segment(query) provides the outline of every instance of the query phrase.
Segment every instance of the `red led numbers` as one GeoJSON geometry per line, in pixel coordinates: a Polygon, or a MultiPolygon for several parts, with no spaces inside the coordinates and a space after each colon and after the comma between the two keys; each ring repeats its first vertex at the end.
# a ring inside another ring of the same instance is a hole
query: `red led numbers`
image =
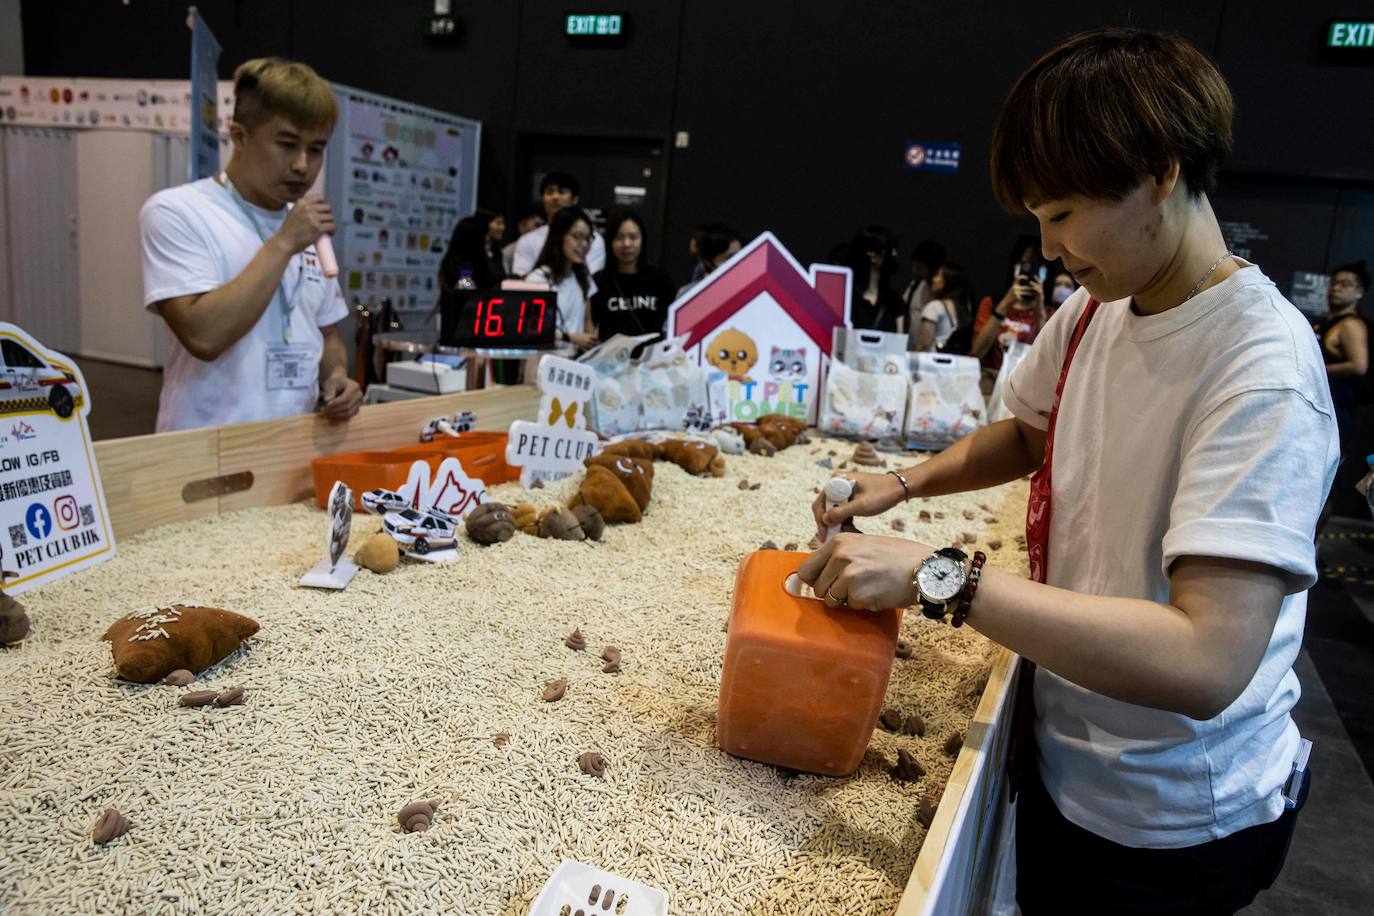
{"type": "Polygon", "coordinates": [[[506,301],[500,297],[490,299],[487,306],[487,317],[483,327],[483,334],[488,337],[500,337],[502,333],[503,318],[496,309],[506,301]]]}
{"type": "Polygon", "coordinates": [[[533,300],[539,307],[538,323],[533,333],[537,334],[542,333],[547,307],[547,301],[541,297],[533,300]]]}

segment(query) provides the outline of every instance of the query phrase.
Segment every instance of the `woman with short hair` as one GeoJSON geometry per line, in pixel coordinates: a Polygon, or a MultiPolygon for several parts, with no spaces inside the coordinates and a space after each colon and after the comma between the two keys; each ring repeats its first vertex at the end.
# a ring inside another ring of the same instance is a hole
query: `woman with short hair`
{"type": "Polygon", "coordinates": [[[1022,73],[1006,101],[991,147],[993,187],[1007,210],[1027,210],[1039,220],[1044,256],[1061,260],[1083,286],[1057,311],[1008,380],[1004,399],[1015,418],[986,426],[923,464],[887,474],[855,474],[855,499],[828,512],[819,500],[813,508],[820,530],[855,516],[876,515],[906,500],[998,485],[1032,473],[1026,535],[1033,581],[990,569],[972,576],[980,561],[904,539],[841,533],[806,560],[800,572],[828,604],[868,609],[920,605],[927,616],[964,622],[1023,656],[1021,700],[1031,700],[1011,774],[1018,785],[1018,899],[1022,912],[1231,913],[1245,906],[1276,878],[1307,789],[1300,736],[1290,714],[1300,689],[1292,667],[1302,640],[1307,590],[1317,581],[1313,532],[1340,453],[1321,354],[1306,321],[1257,266],[1229,253],[1207,195],[1231,141],[1232,97],[1210,60],[1177,36],[1111,28],[1071,36],[1022,73]]]}

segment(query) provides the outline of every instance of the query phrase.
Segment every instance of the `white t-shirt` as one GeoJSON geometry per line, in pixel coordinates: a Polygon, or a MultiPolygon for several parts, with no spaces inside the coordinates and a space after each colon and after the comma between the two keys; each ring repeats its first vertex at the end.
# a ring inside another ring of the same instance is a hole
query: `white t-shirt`
{"type": "MultiPolygon", "coordinates": [[[[157,432],[254,421],[310,413],[317,402],[319,363],[323,348],[322,327],[333,325],[347,316],[347,306],[337,281],[324,278],[313,245],[291,259],[272,301],[252,330],[211,363],[196,359],[171,333],[157,422],[157,432]],[[284,340],[284,304],[290,296],[289,341],[284,340]]],[[[211,178],[159,191],[144,204],[140,213],[146,309],[159,313],[156,303],[180,296],[202,294],[222,286],[238,276],[285,219],[286,208],[275,212],[240,203],[234,193],[211,178]]]]}
{"type": "MultiPolygon", "coordinates": [[[[1289,713],[1300,693],[1292,665],[1301,645],[1308,588],[1316,582],[1314,530],[1338,461],[1339,447],[1321,354],[1308,323],[1258,268],[1248,264],[1212,288],[1161,315],[1137,316],[1127,300],[1101,304],[1074,358],[1057,417],[1047,583],[1082,593],[1169,602],[1169,566],[1180,556],[1206,556],[1260,562],[1287,573],[1286,597],[1260,667],[1236,702],[1209,721],[1108,699],[1040,668],[1035,681],[1040,771],[1050,795],[1066,819],[1109,840],[1132,847],[1171,848],[1195,845],[1277,818],[1299,735],[1289,713]]],[[[1005,402],[1017,419],[1045,430],[1069,338],[1090,297],[1079,289],[1051,319],[1006,385],[1005,402]]]]}
{"type": "Polygon", "coordinates": [[[584,295],[575,275],[571,272],[560,282],[554,283],[551,273],[547,267],[543,267],[526,275],[524,279],[530,282],[549,284],[556,291],[558,307],[558,329],[565,334],[584,333],[589,301],[598,289],[594,280],[589,274],[587,291],[584,295]]]}
{"type": "MultiPolygon", "coordinates": [[[[549,228],[547,224],[535,228],[520,236],[515,243],[515,249],[509,273],[516,276],[525,276],[533,269],[548,237],[549,228]]],[[[601,271],[605,265],[605,244],[600,234],[593,231],[591,244],[586,257],[586,261],[590,272],[594,274],[601,271]]]]}
{"type": "Polygon", "coordinates": [[[934,330],[933,347],[938,350],[943,347],[957,326],[952,314],[952,307],[944,299],[931,299],[922,308],[920,313],[921,319],[933,322],[935,326],[934,330]]]}

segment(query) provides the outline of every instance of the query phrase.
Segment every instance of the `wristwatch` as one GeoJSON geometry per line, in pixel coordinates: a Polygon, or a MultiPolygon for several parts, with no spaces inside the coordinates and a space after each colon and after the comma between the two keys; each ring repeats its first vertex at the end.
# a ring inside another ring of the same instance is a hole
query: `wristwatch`
{"type": "Polygon", "coordinates": [[[968,558],[967,554],[955,547],[947,547],[936,551],[913,571],[913,583],[922,612],[926,617],[936,620],[943,619],[948,609],[955,604],[963,591],[967,580],[965,565],[968,558]]]}

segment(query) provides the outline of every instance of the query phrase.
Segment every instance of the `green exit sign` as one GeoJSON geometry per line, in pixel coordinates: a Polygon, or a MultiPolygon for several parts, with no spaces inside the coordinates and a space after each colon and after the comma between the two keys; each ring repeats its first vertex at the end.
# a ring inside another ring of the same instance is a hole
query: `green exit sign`
{"type": "Polygon", "coordinates": [[[1374,49],[1374,21],[1331,21],[1327,34],[1326,47],[1336,49],[1374,49]]]}
{"type": "Polygon", "coordinates": [[[575,37],[617,37],[623,34],[625,16],[622,14],[594,13],[590,14],[570,14],[565,17],[565,35],[575,37]]]}

